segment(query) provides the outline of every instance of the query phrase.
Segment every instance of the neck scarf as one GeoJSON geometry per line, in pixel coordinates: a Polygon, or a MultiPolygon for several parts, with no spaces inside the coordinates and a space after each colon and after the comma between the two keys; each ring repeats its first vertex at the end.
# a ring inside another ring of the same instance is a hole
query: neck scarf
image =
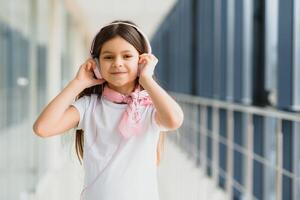
{"type": "Polygon", "coordinates": [[[126,110],[123,114],[121,118],[120,122],[118,126],[118,129],[123,137],[127,139],[131,137],[140,133],[142,129],[141,118],[140,107],[145,106],[153,104],[151,99],[149,95],[145,89],[141,91],[140,86],[141,85],[137,85],[132,93],[128,94],[129,95],[124,95],[110,88],[106,85],[104,88],[103,93],[102,95],[108,100],[117,103],[127,103],[128,105],[126,110]]]}

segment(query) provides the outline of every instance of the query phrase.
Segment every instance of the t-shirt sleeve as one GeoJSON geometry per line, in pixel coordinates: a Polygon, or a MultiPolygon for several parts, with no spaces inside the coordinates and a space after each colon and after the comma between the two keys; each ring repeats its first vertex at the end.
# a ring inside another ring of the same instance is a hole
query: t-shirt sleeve
{"type": "Polygon", "coordinates": [[[157,111],[155,107],[153,105],[151,113],[151,123],[154,129],[160,131],[168,131],[169,129],[158,124],[155,118],[155,114],[157,111]]]}
{"type": "Polygon", "coordinates": [[[76,129],[83,129],[84,131],[84,125],[83,121],[85,112],[88,106],[89,101],[90,97],[88,96],[84,96],[74,101],[71,105],[73,106],[79,111],[80,117],[78,125],[76,129]]]}

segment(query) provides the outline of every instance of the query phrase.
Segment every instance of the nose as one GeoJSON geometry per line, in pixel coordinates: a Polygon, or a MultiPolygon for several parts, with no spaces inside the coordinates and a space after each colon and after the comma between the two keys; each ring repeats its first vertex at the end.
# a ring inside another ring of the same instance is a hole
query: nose
{"type": "Polygon", "coordinates": [[[122,66],[123,62],[122,64],[122,59],[120,57],[116,57],[113,64],[114,67],[118,67],[122,66]]]}

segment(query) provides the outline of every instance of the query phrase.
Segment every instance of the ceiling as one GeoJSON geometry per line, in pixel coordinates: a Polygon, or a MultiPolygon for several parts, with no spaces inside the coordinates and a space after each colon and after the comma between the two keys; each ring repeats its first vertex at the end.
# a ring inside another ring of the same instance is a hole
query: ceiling
{"type": "Polygon", "coordinates": [[[88,29],[91,35],[95,35],[97,33],[101,26],[110,22],[117,19],[127,20],[131,20],[138,25],[149,38],[151,38],[162,21],[169,11],[178,0],[108,0],[74,0],[82,12],[82,16],[89,20],[84,20],[88,29]]]}

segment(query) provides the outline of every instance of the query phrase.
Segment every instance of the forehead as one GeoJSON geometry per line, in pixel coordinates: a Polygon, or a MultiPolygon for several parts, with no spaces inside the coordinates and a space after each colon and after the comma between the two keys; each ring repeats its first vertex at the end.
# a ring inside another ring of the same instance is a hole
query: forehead
{"type": "Polygon", "coordinates": [[[117,36],[117,37],[111,39],[104,43],[101,50],[101,54],[110,53],[136,53],[138,52],[133,45],[132,45],[124,39],[121,37],[117,36]]]}

